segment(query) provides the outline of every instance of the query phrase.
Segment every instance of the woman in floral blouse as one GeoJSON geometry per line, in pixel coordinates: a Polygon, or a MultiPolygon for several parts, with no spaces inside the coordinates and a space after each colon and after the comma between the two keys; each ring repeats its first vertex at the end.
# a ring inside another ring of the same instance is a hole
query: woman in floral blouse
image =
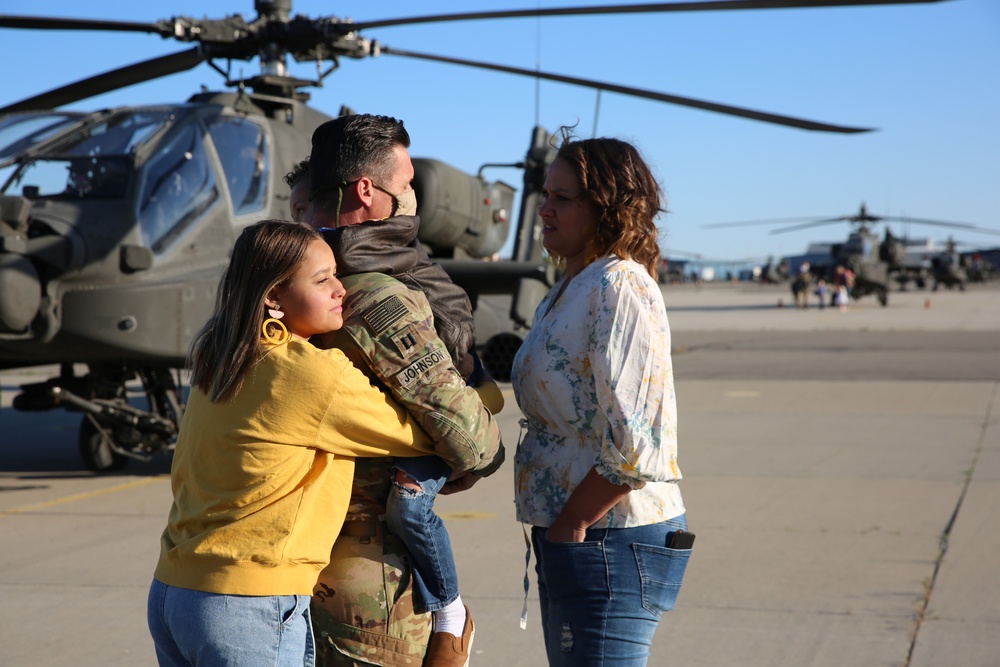
{"type": "Polygon", "coordinates": [[[645,665],[660,615],[674,606],[691,548],[673,540],[688,527],[678,483],[676,412],[668,321],[655,270],[660,258],[655,217],[665,209],[661,189],[635,148],[626,142],[606,138],[573,141],[566,138],[547,174],[541,212],[543,246],[564,267],[564,274],[539,305],[531,329],[515,359],[511,383],[525,420],[515,459],[515,497],[518,521],[531,525],[544,635],[549,665],[645,665]]]}

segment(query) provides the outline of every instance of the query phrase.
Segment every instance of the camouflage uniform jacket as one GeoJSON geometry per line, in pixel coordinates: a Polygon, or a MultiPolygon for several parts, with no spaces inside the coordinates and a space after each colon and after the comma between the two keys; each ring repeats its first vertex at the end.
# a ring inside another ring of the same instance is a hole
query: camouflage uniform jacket
{"type": "Polygon", "coordinates": [[[421,665],[431,634],[431,615],[415,613],[413,602],[412,578],[406,549],[400,540],[387,531],[384,522],[385,502],[390,490],[390,468],[393,458],[357,459],[350,507],[345,528],[334,544],[329,565],[321,572],[312,598],[311,611],[317,651],[317,667],[356,667],[376,665],[382,667],[415,667],[421,665]]]}
{"type": "Polygon", "coordinates": [[[485,476],[493,473],[504,461],[504,451],[498,426],[475,390],[467,385],[455,369],[447,350],[435,331],[434,320],[429,304],[423,293],[410,289],[392,277],[377,273],[343,276],[342,281],[348,293],[344,303],[344,325],[340,330],[314,338],[313,342],[322,348],[337,347],[378,385],[385,387],[408,411],[434,442],[434,451],[457,472],[473,472],[485,476]]]}
{"type": "Polygon", "coordinates": [[[474,322],[471,303],[465,291],[454,283],[442,267],[431,260],[417,238],[419,218],[415,216],[395,216],[382,220],[375,220],[324,231],[324,235],[334,252],[339,275],[354,275],[362,273],[380,273],[390,275],[412,289],[422,291],[429,299],[434,316],[434,327],[450,353],[457,369],[467,380],[475,367],[470,353],[474,343],[474,322]]]}

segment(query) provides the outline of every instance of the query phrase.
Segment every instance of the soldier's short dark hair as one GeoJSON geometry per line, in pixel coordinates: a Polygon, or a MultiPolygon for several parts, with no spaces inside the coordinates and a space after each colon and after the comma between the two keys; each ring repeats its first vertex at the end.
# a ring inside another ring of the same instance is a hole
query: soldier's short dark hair
{"type": "Polygon", "coordinates": [[[393,153],[396,146],[409,147],[410,138],[401,120],[386,116],[365,114],[338,117],[319,126],[313,133],[310,172],[310,188],[314,194],[316,204],[321,205],[320,199],[331,193],[336,196],[336,187],[366,176],[380,183],[389,182],[394,164],[393,153]]]}

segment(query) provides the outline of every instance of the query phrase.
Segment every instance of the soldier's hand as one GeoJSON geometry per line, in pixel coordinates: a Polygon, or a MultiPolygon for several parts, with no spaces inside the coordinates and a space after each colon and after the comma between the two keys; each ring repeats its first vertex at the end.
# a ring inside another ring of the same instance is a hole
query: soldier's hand
{"type": "Polygon", "coordinates": [[[467,490],[469,489],[481,479],[481,476],[473,473],[466,473],[445,483],[439,493],[445,495],[467,490]]]}

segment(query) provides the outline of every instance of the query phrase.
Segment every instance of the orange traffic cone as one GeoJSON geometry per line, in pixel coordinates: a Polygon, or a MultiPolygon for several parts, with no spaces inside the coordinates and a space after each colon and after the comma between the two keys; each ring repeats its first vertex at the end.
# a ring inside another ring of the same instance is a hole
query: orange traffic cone
{"type": "Polygon", "coordinates": [[[925,299],[924,308],[926,309],[930,309],[931,307],[931,300],[929,297],[925,299]]]}

